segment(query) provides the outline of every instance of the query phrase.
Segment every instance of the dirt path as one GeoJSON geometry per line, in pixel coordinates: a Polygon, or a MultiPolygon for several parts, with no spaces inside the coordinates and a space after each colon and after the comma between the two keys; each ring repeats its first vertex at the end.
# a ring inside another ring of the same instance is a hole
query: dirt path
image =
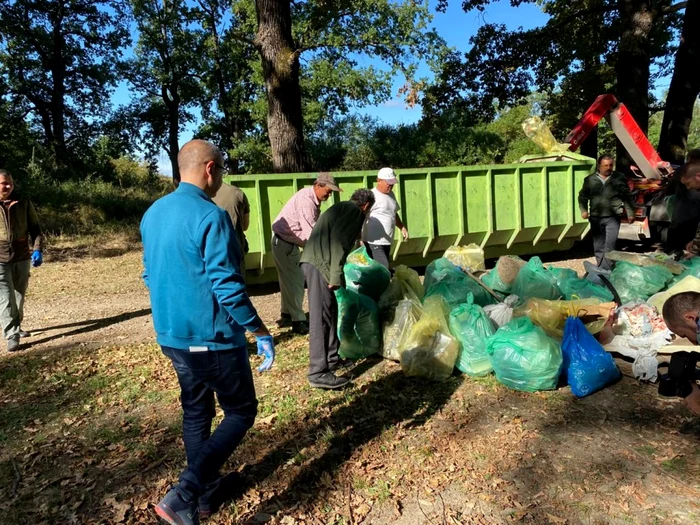
{"type": "MultiPolygon", "coordinates": [[[[236,498],[208,523],[351,524],[490,524],[513,523],[593,524],[688,524],[700,522],[700,426],[677,401],[659,398],[654,386],[639,384],[630,377],[629,364],[619,363],[626,375],[618,384],[578,401],[567,390],[526,395],[500,386],[493,377],[478,379],[456,376],[441,384],[405,377],[397,364],[372,358],[357,365],[355,387],[339,393],[310,390],[305,380],[307,340],[277,331],[279,358],[272,373],[255,376],[260,408],[257,426],[249,433],[230,465],[244,476],[236,498]]],[[[0,355],[0,508],[3,523],[154,523],[151,506],[183,465],[176,380],[154,342],[147,293],[140,279],[140,252],[115,249],[106,257],[51,260],[32,274],[24,327],[34,332],[24,352],[0,355]]],[[[265,322],[273,323],[279,311],[279,294],[252,297],[265,322]]],[[[581,261],[564,263],[579,270],[581,261]]]]}

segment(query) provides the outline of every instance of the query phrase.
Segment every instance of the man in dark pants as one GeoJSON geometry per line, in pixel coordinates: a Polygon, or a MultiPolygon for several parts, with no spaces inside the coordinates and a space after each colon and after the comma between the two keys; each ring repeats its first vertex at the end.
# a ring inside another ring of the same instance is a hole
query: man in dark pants
{"type": "Polygon", "coordinates": [[[308,376],[310,385],[315,388],[336,389],[344,387],[350,380],[345,377],[338,377],[334,373],[342,364],[338,354],[339,342],[337,335],[337,320],[338,310],[334,291],[344,286],[343,267],[348,256],[360,234],[366,214],[374,203],[374,196],[370,190],[361,189],[354,192],[350,201],[342,202],[334,205],[321,215],[311,234],[301,257],[301,267],[307,283],[309,308],[309,338],[310,360],[308,376]]]}
{"type": "Polygon", "coordinates": [[[158,200],[146,213],[141,223],[145,283],[149,289],[154,326],[163,353],[170,358],[179,380],[183,413],[183,435],[187,458],[187,468],[180,474],[179,481],[156,506],[156,514],[172,525],[193,525],[199,523],[199,516],[210,513],[217,487],[221,481],[219,471],[253,424],[257,411],[257,403],[248,356],[245,330],[252,332],[257,337],[258,354],[266,357],[259,371],[269,370],[274,360],[274,348],[272,338],[248,297],[240,268],[242,254],[239,242],[230,242],[235,234],[229,215],[210,200],[221,186],[224,168],[221,154],[215,146],[202,140],[193,140],[184,145],[178,154],[181,182],[176,191],[158,200]],[[215,413],[214,394],[224,412],[224,418],[212,434],[211,427],[215,413]]]}
{"type": "MultiPolygon", "coordinates": [[[[688,242],[692,240],[700,222],[700,191],[693,189],[688,189],[682,182],[680,177],[684,171],[682,166],[675,172],[667,189],[667,194],[673,198],[671,224],[668,230],[668,237],[666,243],[666,248],[668,252],[680,251],[684,249],[688,242]]],[[[700,149],[694,149],[687,152],[685,165],[693,164],[700,162],[700,149]]]]}
{"type": "Polygon", "coordinates": [[[582,218],[590,220],[591,232],[593,237],[594,251],[598,266],[609,271],[611,266],[605,255],[615,249],[621,221],[621,215],[624,207],[630,224],[634,221],[634,200],[624,175],[618,172],[613,172],[614,157],[606,154],[601,156],[597,162],[597,172],[586,177],[579,193],[578,200],[582,218]]]}

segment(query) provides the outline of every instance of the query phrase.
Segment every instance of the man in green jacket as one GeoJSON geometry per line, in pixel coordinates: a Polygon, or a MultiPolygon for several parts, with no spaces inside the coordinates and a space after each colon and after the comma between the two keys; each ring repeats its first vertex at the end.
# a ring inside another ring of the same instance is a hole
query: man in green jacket
{"type": "Polygon", "coordinates": [[[42,264],[43,238],[36,211],[32,203],[28,200],[20,198],[15,194],[13,177],[8,171],[0,169],[0,200],[2,211],[0,222],[0,320],[8,351],[12,352],[20,349],[20,337],[28,337],[30,334],[21,330],[23,314],[24,299],[28,285],[30,266],[37,267],[42,264]]]}
{"type": "Polygon", "coordinates": [[[345,377],[338,377],[334,373],[342,364],[338,354],[339,342],[337,334],[337,324],[338,308],[334,291],[344,286],[343,266],[356,241],[360,236],[365,217],[374,203],[374,195],[369,189],[360,189],[355,191],[349,201],[337,203],[320,216],[309,237],[300,260],[300,264],[306,280],[308,291],[309,317],[309,341],[310,361],[308,377],[310,385],[315,388],[336,389],[344,387],[350,380],[345,377]]]}
{"type": "Polygon", "coordinates": [[[621,222],[621,215],[624,207],[630,224],[634,221],[634,199],[624,175],[613,171],[614,158],[606,153],[597,160],[597,171],[585,178],[578,199],[582,218],[589,220],[592,232],[595,256],[599,267],[610,271],[611,267],[605,255],[615,249],[621,222]]]}

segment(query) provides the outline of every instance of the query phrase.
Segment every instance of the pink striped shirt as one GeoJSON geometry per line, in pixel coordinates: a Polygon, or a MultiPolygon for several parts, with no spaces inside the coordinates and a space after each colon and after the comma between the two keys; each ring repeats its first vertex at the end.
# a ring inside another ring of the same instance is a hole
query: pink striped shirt
{"type": "Polygon", "coordinates": [[[286,203],[275,220],[272,226],[273,233],[279,238],[287,242],[301,246],[305,245],[309,238],[312,230],[316,223],[320,215],[320,202],[316,196],[312,186],[300,190],[286,203]]]}

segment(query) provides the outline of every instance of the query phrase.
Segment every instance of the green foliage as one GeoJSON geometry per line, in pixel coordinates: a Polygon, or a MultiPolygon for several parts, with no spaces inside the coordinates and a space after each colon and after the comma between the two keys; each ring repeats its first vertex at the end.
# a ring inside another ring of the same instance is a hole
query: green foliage
{"type": "MultiPolygon", "coordinates": [[[[687,150],[698,148],[700,148],[700,101],[696,101],[693,111],[693,115],[688,135],[687,150]]],[[[653,145],[658,146],[664,114],[663,111],[652,114],[650,118],[648,136],[649,140],[653,145]]]]}

